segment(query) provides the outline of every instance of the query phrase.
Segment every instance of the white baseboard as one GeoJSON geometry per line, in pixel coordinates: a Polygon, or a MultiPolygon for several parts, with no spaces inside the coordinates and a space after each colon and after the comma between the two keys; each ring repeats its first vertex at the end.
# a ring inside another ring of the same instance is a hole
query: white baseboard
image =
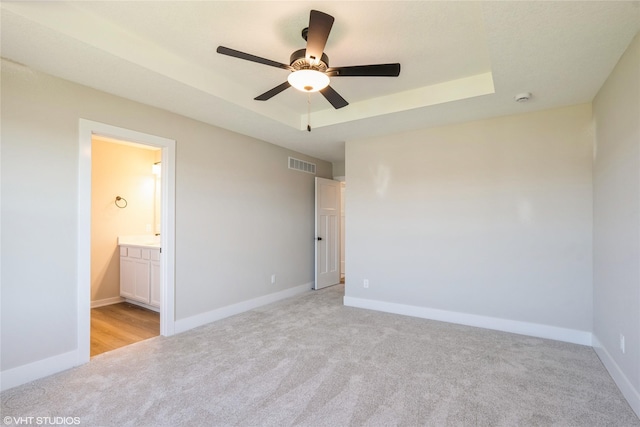
{"type": "Polygon", "coordinates": [[[75,350],[69,352],[7,370],[0,372],[0,390],[3,391],[29,382],[41,378],[72,368],[79,365],[78,352],[75,350]]]}
{"type": "Polygon", "coordinates": [[[223,307],[207,312],[196,315],[183,319],[176,320],[175,325],[175,333],[179,333],[228,317],[248,311],[255,308],[259,307],[303,293],[311,290],[314,283],[309,283],[301,285],[278,292],[227,306],[223,307]]]}
{"type": "Polygon", "coordinates": [[[607,370],[635,413],[640,419],[640,391],[635,388],[604,346],[600,342],[594,334],[593,339],[593,348],[607,370]]]}
{"type": "Polygon", "coordinates": [[[160,313],[160,309],[159,307],[155,307],[138,301],[132,300],[128,298],[125,298],[122,300],[131,304],[139,306],[152,311],[160,313]]]}
{"type": "Polygon", "coordinates": [[[95,308],[124,302],[125,300],[124,298],[117,296],[119,297],[115,297],[103,299],[99,300],[91,301],[91,308],[95,308]]]}
{"type": "Polygon", "coordinates": [[[588,346],[592,346],[592,334],[589,332],[519,321],[448,311],[422,307],[344,296],[344,305],[348,306],[416,317],[501,331],[561,341],[588,346]]]}

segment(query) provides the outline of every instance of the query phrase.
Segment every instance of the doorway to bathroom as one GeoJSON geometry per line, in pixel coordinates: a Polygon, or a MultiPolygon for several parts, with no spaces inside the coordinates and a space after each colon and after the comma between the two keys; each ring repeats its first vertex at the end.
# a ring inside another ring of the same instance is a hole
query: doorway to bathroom
{"type": "Polygon", "coordinates": [[[159,335],[160,331],[160,279],[159,270],[161,255],[161,147],[152,146],[125,141],[94,134],[92,138],[92,159],[91,182],[92,190],[91,217],[91,357],[159,335]]]}
{"type": "MultiPolygon", "coordinates": [[[[175,327],[174,307],[175,291],[175,140],[165,138],[88,120],[79,119],[79,143],[78,282],[78,363],[87,363],[92,355],[91,310],[111,312],[106,314],[122,320],[129,316],[125,323],[146,327],[155,322],[154,328],[163,336],[173,335],[175,327]],[[124,300],[130,312],[114,310],[124,300]],[[145,319],[138,314],[155,315],[156,321],[145,319]]],[[[108,335],[112,334],[106,326],[104,332],[108,335]]],[[[132,335],[130,331],[124,331],[124,335],[132,335]]]]}

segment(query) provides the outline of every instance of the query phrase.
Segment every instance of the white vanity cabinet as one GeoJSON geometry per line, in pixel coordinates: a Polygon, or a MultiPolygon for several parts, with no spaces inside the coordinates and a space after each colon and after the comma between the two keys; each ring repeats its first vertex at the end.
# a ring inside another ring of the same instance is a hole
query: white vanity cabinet
{"type": "Polygon", "coordinates": [[[132,302],[137,302],[146,307],[157,310],[160,306],[160,247],[147,247],[124,245],[120,245],[120,295],[132,302]]]}
{"type": "Polygon", "coordinates": [[[149,303],[151,306],[159,308],[160,306],[161,278],[160,265],[160,248],[151,251],[151,255],[150,268],[150,288],[149,303]]]}

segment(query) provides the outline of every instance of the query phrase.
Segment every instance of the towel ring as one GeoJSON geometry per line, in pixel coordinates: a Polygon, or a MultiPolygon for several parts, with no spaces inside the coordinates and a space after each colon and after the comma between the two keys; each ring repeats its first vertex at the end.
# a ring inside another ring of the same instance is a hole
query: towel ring
{"type": "Polygon", "coordinates": [[[115,205],[119,208],[126,208],[128,204],[126,199],[122,198],[121,196],[117,196],[115,200],[115,205]],[[123,205],[122,203],[123,200],[123,205]],[[120,205],[119,203],[120,201],[120,205]]]}

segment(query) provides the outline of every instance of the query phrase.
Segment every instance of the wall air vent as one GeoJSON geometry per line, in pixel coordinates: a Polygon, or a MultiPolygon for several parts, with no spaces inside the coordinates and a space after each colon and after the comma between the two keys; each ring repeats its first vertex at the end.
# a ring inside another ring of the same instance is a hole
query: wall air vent
{"type": "Polygon", "coordinates": [[[288,157],[288,168],[291,169],[300,171],[316,175],[316,164],[305,161],[291,157],[288,157]]]}

